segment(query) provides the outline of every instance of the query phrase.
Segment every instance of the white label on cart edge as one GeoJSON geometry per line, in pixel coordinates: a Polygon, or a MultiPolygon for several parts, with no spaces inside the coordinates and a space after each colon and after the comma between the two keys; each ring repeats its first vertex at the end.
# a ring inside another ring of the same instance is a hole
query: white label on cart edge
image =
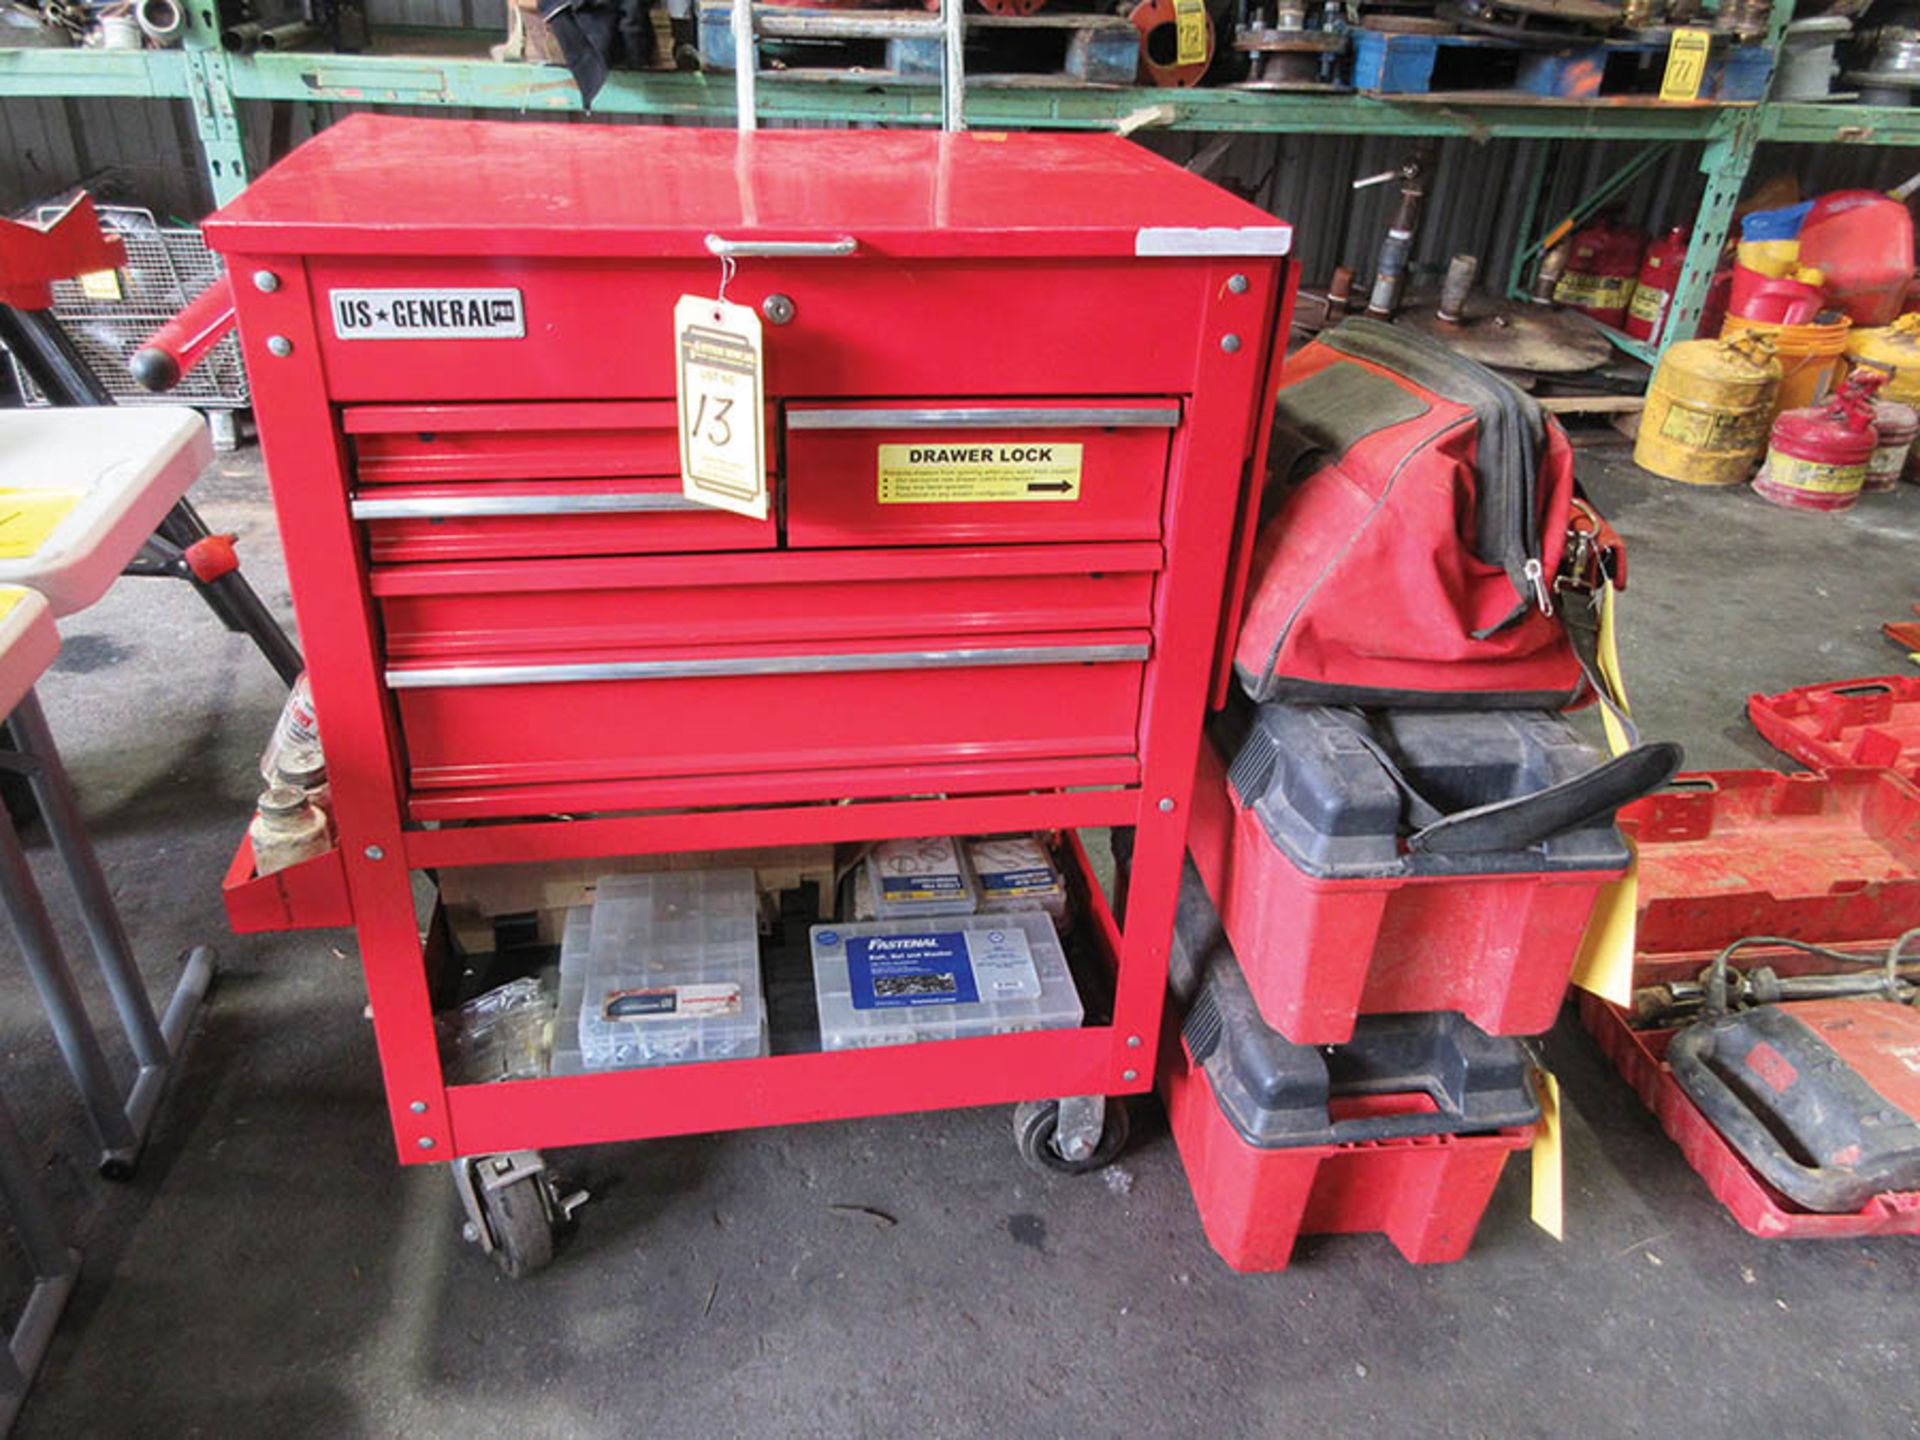
{"type": "Polygon", "coordinates": [[[521,339],[526,335],[521,291],[516,288],[406,288],[388,289],[337,289],[330,292],[334,330],[338,339],[521,339]]]}

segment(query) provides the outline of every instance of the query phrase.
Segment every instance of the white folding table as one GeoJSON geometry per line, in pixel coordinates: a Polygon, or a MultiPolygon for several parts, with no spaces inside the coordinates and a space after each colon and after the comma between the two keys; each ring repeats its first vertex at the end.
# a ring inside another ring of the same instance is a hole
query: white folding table
{"type": "Polygon", "coordinates": [[[98,601],[205,466],[213,453],[203,419],[189,408],[20,410],[0,412],[0,585],[16,586],[10,620],[25,628],[1,659],[0,701],[17,752],[0,762],[25,773],[78,900],[93,949],[139,1070],[125,1091],[115,1080],[72,978],[10,817],[0,808],[0,887],[13,928],[100,1142],[102,1173],[118,1178],[130,1173],[185,1032],[212,978],[213,952],[193,948],[163,1016],[156,1016],[34,687],[58,650],[52,616],[75,613],[98,601]]]}

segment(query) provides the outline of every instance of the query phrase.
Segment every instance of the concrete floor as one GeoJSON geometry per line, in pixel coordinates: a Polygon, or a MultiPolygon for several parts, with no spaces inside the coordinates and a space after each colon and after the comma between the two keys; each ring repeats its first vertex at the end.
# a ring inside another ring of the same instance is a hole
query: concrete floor
{"type": "MultiPolygon", "coordinates": [[[[1525,1161],[1512,1165],[1468,1259],[1455,1267],[1412,1268],[1375,1236],[1308,1242],[1287,1274],[1235,1277],[1207,1249],[1156,1105],[1141,1106],[1138,1141],[1112,1180],[1037,1178],[1016,1162],[1004,1109],[609,1147],[560,1157],[595,1192],[575,1243],[548,1274],[514,1285],[459,1242],[455,1198],[439,1169],[395,1166],[350,934],[225,938],[217,882],[250,811],[254,762],[281,699],[268,668],[179,585],[134,580],[66,628],[65,658],[42,687],[104,856],[156,986],[189,942],[220,941],[220,981],[138,1176],[118,1187],[95,1179],[76,1106],[16,963],[0,966],[0,1073],[65,1221],[86,1251],[85,1277],[18,1428],[21,1435],[548,1436],[673,1433],[1624,1435],[1889,1434],[1920,1430],[1910,1331],[1920,1241],[1765,1244],[1738,1231],[1578,1029],[1564,1020],[1545,1048],[1566,1089],[1569,1219],[1564,1245],[1528,1225],[1525,1161]]],[[[1749,690],[1898,670],[1907,663],[1876,631],[1919,599],[1920,488],[1869,501],[1845,518],[1781,513],[1742,493],[1696,493],[1634,473],[1617,448],[1583,454],[1593,492],[1634,547],[1624,649],[1646,731],[1684,740],[1697,767],[1779,764],[1742,720],[1749,690]]],[[[270,516],[246,453],[204,480],[198,493],[212,521],[240,531],[249,569],[273,603],[285,604],[270,516]]]]}

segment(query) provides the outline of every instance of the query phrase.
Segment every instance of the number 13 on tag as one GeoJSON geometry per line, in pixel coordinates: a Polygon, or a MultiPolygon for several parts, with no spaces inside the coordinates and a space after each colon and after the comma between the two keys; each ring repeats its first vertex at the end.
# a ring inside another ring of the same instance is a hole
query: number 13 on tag
{"type": "Polygon", "coordinates": [[[769,515],[764,435],[763,336],[760,318],[752,308],[710,298],[683,295],[675,306],[679,451],[684,495],[692,501],[763,520],[769,515]]]}

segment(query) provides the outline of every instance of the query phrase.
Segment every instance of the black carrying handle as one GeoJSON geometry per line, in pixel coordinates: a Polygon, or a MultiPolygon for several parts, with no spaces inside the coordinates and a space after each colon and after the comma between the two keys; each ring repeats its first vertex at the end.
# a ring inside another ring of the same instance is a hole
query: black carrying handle
{"type": "Polygon", "coordinates": [[[1434,854],[1482,854],[1523,849],[1595,822],[1666,784],[1684,763],[1684,749],[1674,742],[1643,743],[1589,771],[1535,792],[1452,813],[1442,812],[1418,790],[1369,730],[1364,716],[1355,713],[1350,720],[1352,731],[1407,799],[1409,815],[1417,828],[1408,839],[1409,851],[1434,854]]]}
{"type": "Polygon", "coordinates": [[[1686,1028],[1671,1040],[1664,1059],[1678,1082],[1712,1125],[1769,1184],[1805,1209],[1823,1213],[1843,1213],[1858,1210],[1878,1191],[1874,1181],[1855,1174],[1809,1166],[1797,1160],[1711,1064],[1717,1032],[1709,1021],[1686,1028]]]}
{"type": "Polygon", "coordinates": [[[1665,741],[1641,744],[1587,772],[1528,795],[1438,817],[1408,838],[1409,850],[1435,854],[1469,854],[1522,849],[1595,822],[1666,784],[1685,761],[1680,745],[1665,741]]]}

